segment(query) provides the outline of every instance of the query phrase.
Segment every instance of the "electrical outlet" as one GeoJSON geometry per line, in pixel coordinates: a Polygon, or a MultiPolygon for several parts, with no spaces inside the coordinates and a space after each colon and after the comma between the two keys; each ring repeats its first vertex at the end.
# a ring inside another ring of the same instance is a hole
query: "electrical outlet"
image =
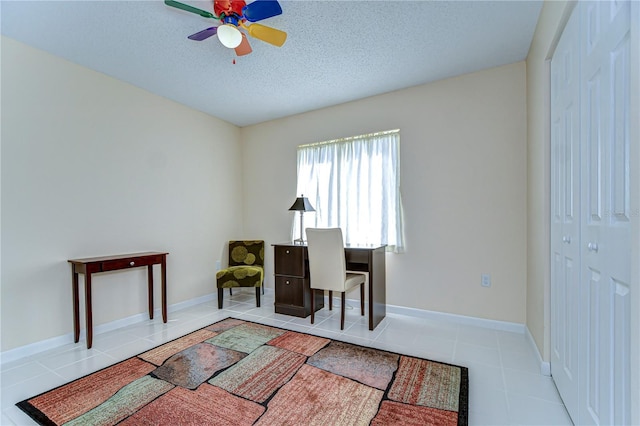
{"type": "Polygon", "coordinates": [[[220,260],[217,260],[216,263],[216,271],[219,271],[221,268],[221,264],[220,260]]]}
{"type": "Polygon", "coordinates": [[[490,274],[482,274],[481,277],[481,285],[484,287],[491,287],[491,278],[490,274]]]}

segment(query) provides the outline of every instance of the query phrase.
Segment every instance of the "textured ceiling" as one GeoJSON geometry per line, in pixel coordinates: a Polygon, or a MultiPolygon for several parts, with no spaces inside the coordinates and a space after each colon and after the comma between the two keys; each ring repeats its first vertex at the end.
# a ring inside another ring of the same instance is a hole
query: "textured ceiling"
{"type": "MultiPolygon", "coordinates": [[[[283,14],[260,22],[287,32],[289,37],[281,49],[250,37],[254,53],[237,59],[232,50],[224,48],[215,37],[198,43],[186,37],[218,22],[167,6],[161,1],[4,1],[0,2],[1,30],[4,35],[238,125],[244,126],[329,106],[525,59],[543,1],[335,1],[281,0],[283,14]]],[[[211,11],[211,2],[184,0],[187,4],[211,11]]]]}

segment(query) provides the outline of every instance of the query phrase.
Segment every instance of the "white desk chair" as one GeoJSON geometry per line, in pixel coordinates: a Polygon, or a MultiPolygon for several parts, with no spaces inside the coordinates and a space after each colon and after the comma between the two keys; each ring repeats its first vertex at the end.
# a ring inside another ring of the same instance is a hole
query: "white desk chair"
{"type": "Polygon", "coordinates": [[[314,324],[314,296],[316,290],[329,290],[329,309],[332,310],[332,303],[333,291],[339,291],[341,295],[341,330],[344,330],[345,308],[345,292],[360,284],[361,306],[361,315],[364,315],[364,288],[367,278],[366,273],[347,272],[343,236],[340,228],[306,228],[309,263],[311,295],[311,323],[314,324]]]}

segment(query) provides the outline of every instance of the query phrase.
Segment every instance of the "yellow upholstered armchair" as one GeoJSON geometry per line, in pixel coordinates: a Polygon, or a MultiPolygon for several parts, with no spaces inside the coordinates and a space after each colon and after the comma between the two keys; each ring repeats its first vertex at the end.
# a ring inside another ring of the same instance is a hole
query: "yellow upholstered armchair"
{"type": "Polygon", "coordinates": [[[260,290],[263,285],[264,273],[264,241],[259,240],[229,241],[229,252],[228,267],[217,272],[216,276],[218,296],[218,308],[222,310],[223,304],[223,289],[228,287],[230,290],[235,287],[254,287],[256,294],[256,306],[260,308],[260,290]]]}

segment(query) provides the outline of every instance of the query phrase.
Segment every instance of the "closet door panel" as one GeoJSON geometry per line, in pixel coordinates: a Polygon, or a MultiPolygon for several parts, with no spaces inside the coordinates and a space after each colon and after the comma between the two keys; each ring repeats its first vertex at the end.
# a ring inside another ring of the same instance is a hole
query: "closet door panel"
{"type": "Polygon", "coordinates": [[[579,424],[628,424],[630,420],[630,367],[628,354],[630,338],[630,301],[629,297],[631,240],[629,175],[630,171],[629,152],[630,70],[629,53],[630,2],[602,1],[578,3],[584,24],[585,42],[581,53],[582,97],[581,133],[583,141],[582,174],[583,178],[582,201],[584,214],[581,227],[582,243],[580,256],[582,286],[590,290],[583,293],[581,318],[589,325],[584,331],[580,362],[581,372],[585,385],[581,387],[579,424]]]}
{"type": "Polygon", "coordinates": [[[552,130],[551,145],[551,185],[552,189],[551,210],[551,240],[552,260],[551,264],[553,284],[551,294],[551,373],[569,413],[573,416],[578,414],[579,380],[579,331],[581,327],[579,314],[580,284],[580,155],[580,130],[578,16],[572,16],[561,38],[551,63],[551,78],[552,86],[551,109],[552,130]]]}
{"type": "Polygon", "coordinates": [[[552,78],[551,115],[551,256],[552,279],[551,302],[551,369],[553,378],[575,424],[629,424],[631,420],[631,327],[631,224],[633,220],[630,177],[632,171],[630,130],[632,93],[631,86],[631,62],[630,1],[579,1],[559,41],[551,65],[552,78]]]}

